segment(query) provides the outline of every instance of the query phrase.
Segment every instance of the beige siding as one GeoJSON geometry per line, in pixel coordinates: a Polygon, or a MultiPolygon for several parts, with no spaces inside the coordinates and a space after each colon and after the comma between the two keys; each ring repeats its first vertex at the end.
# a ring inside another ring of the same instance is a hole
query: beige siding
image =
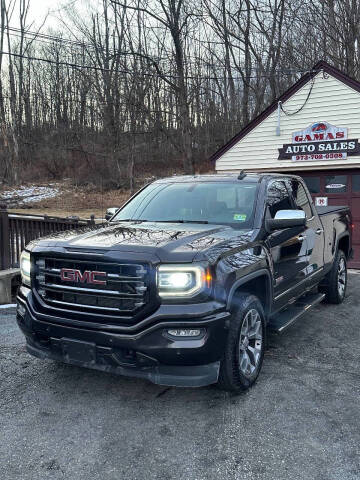
{"type": "MultiPolygon", "coordinates": [[[[292,132],[304,129],[311,124],[320,121],[326,121],[334,125],[348,128],[348,138],[360,139],[360,93],[349,87],[329,74],[325,79],[321,71],[315,78],[310,98],[301,112],[294,115],[288,116],[281,112],[281,135],[277,137],[276,132],[278,115],[276,111],[220,157],[216,163],[216,171],[261,170],[303,170],[321,168],[343,168],[360,166],[360,156],[350,156],[345,160],[326,160],[304,161],[278,160],[278,149],[284,144],[292,143],[292,132]]],[[[287,112],[294,112],[303,105],[308,95],[311,85],[311,80],[282,105],[287,112]]]]}

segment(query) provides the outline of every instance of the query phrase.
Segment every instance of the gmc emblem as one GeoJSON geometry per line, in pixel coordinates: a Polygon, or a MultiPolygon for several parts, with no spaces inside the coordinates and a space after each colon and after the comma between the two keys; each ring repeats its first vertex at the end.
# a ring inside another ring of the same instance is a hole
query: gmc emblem
{"type": "Polygon", "coordinates": [[[101,280],[98,278],[106,278],[106,272],[92,271],[84,271],[83,274],[80,270],[63,268],[60,273],[61,281],[66,282],[74,282],[91,284],[100,285],[106,285],[106,280],[101,280]]]}

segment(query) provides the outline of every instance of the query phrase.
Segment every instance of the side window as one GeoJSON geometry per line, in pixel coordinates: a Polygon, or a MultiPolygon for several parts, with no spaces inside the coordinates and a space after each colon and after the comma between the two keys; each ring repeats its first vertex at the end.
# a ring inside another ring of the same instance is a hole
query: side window
{"type": "Polygon", "coordinates": [[[274,218],[276,213],[280,210],[284,210],[293,209],[293,207],[289,195],[288,191],[284,182],[280,181],[275,181],[270,184],[268,188],[267,195],[267,203],[271,218],[274,218]]]}
{"type": "Polygon", "coordinates": [[[293,180],[291,182],[291,189],[293,198],[296,205],[298,209],[300,209],[304,211],[308,219],[312,217],[313,215],[310,203],[306,192],[304,188],[300,182],[293,180]]]}
{"type": "Polygon", "coordinates": [[[320,177],[310,176],[308,177],[303,177],[303,179],[308,189],[311,194],[316,194],[320,193],[320,177]]]}

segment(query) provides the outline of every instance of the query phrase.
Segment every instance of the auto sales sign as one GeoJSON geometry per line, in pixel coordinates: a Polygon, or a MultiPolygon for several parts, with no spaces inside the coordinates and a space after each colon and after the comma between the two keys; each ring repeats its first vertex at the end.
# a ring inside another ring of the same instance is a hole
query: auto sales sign
{"type": "Polygon", "coordinates": [[[332,125],[327,122],[317,122],[300,131],[294,132],[292,136],[292,143],[283,145],[279,150],[279,160],[290,160],[294,161],[313,160],[333,160],[346,159],[348,155],[360,155],[360,145],[358,139],[348,139],[348,129],[344,127],[337,127],[332,125]]]}

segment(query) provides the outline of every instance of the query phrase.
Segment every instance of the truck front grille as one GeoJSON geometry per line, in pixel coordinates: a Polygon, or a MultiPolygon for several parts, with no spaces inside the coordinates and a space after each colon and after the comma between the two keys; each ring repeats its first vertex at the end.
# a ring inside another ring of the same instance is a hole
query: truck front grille
{"type": "Polygon", "coordinates": [[[41,258],[36,260],[36,273],[35,288],[41,300],[50,307],[75,312],[107,316],[118,317],[122,319],[131,319],[145,307],[149,300],[149,268],[147,264],[92,262],[60,258],[41,258]],[[95,280],[101,280],[100,284],[89,281],[90,272],[101,272],[101,276],[95,276],[95,280]],[[62,269],[67,269],[66,281],[60,277],[62,269]]]}

